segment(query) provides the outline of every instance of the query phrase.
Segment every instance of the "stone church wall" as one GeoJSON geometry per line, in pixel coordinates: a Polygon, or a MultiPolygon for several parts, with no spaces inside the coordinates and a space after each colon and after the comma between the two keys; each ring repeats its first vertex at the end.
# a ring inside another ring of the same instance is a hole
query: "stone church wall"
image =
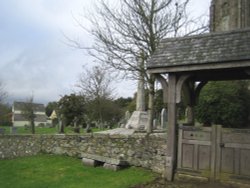
{"type": "Polygon", "coordinates": [[[150,135],[140,134],[136,134],[128,136],[116,135],[89,134],[84,136],[80,135],[6,135],[0,136],[0,159],[6,159],[19,157],[33,155],[40,153],[48,153],[71,156],[81,158],[82,154],[85,153],[97,155],[117,159],[121,157],[133,166],[139,166],[150,169],[159,173],[163,173],[165,164],[166,152],[166,134],[154,134],[150,135]]]}

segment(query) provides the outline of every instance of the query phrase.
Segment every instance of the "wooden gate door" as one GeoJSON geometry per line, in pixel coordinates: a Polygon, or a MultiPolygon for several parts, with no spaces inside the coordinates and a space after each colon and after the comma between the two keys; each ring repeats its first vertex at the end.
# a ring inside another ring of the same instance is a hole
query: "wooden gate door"
{"type": "Polygon", "coordinates": [[[245,180],[250,181],[250,129],[233,129],[221,128],[221,126],[217,126],[217,137],[216,160],[217,164],[216,165],[216,180],[245,180]]]}
{"type": "Polygon", "coordinates": [[[214,177],[213,171],[214,167],[213,166],[215,158],[212,154],[215,149],[213,141],[215,138],[213,134],[213,127],[201,127],[181,126],[179,128],[178,151],[178,162],[177,167],[178,173],[192,175],[197,176],[208,177],[206,178],[214,177]]]}
{"type": "Polygon", "coordinates": [[[185,174],[202,177],[205,177],[211,180],[220,180],[224,181],[231,180],[245,180],[250,181],[250,130],[242,129],[227,129],[220,126],[204,127],[200,127],[181,126],[179,129],[178,150],[178,154],[177,173],[181,174],[185,174]]]}

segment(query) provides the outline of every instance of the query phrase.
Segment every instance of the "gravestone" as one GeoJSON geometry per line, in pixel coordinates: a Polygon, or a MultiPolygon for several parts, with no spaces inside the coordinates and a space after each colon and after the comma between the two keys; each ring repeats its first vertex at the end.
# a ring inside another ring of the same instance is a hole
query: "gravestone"
{"type": "Polygon", "coordinates": [[[167,127],[167,111],[164,107],[161,112],[161,127],[162,129],[166,129],[167,127]]]}
{"type": "Polygon", "coordinates": [[[153,129],[157,129],[158,122],[157,119],[154,119],[153,122],[153,129]]]}
{"type": "Polygon", "coordinates": [[[91,128],[90,123],[87,123],[87,125],[85,129],[85,132],[88,133],[92,132],[91,128]]]}
{"type": "Polygon", "coordinates": [[[60,134],[64,134],[64,117],[62,114],[59,119],[58,133],[60,134]]]}
{"type": "Polygon", "coordinates": [[[80,133],[80,127],[78,125],[78,119],[76,116],[73,120],[74,126],[74,132],[76,133],[80,133]]]}
{"type": "Polygon", "coordinates": [[[4,128],[0,128],[0,135],[4,135],[5,133],[5,129],[4,128]]]}
{"type": "Polygon", "coordinates": [[[17,129],[19,128],[15,127],[11,127],[10,130],[11,134],[17,134],[17,129]]]}

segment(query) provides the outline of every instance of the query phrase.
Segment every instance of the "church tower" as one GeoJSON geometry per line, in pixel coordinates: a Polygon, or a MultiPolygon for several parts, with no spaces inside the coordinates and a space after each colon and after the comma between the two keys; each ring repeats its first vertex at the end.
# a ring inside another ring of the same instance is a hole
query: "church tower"
{"type": "Polygon", "coordinates": [[[212,0],[210,10],[210,32],[215,32],[226,31],[243,28],[250,27],[250,0],[212,0]]]}

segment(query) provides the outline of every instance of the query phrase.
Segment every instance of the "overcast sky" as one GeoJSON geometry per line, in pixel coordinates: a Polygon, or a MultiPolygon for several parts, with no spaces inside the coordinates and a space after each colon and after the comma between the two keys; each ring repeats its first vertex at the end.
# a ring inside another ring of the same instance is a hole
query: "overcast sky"
{"type": "MultiPolygon", "coordinates": [[[[81,19],[82,10],[91,8],[96,0],[2,0],[0,3],[0,81],[4,84],[5,89],[8,93],[8,100],[11,104],[14,101],[25,101],[33,94],[35,102],[44,103],[52,101],[57,101],[62,95],[69,94],[73,91],[79,74],[83,71],[82,65],[91,65],[93,61],[87,54],[80,50],[69,47],[65,43],[65,39],[62,33],[74,38],[80,37],[80,39],[88,44],[91,43],[90,37],[83,33],[83,31],[74,20],[74,17],[81,19]]],[[[136,83],[131,81],[124,81],[115,85],[117,96],[127,97],[132,96],[136,89],[136,83]]],[[[189,11],[196,14],[208,14],[210,0],[191,0],[189,7],[189,11]]]]}

